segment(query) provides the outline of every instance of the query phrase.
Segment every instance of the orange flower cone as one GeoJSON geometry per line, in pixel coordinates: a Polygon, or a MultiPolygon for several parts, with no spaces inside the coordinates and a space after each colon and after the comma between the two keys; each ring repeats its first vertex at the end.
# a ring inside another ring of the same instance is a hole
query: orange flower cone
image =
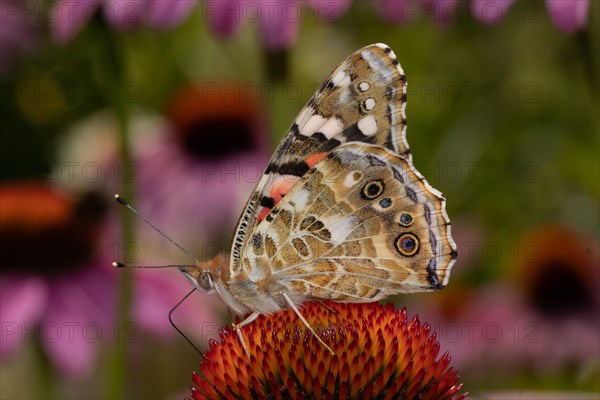
{"type": "Polygon", "coordinates": [[[406,310],[398,311],[390,304],[383,306],[377,303],[357,304],[328,302],[322,303],[308,302],[300,309],[303,315],[327,345],[333,349],[335,355],[331,355],[302,324],[293,311],[287,310],[268,316],[263,316],[241,329],[251,355],[249,360],[235,332],[228,327],[220,331],[221,343],[211,341],[210,348],[200,366],[200,373],[194,373],[192,378],[196,386],[192,388],[193,399],[254,399],[258,398],[289,399],[465,399],[467,394],[457,395],[461,388],[456,370],[449,366],[450,358],[447,353],[439,357],[439,343],[427,324],[421,324],[417,316],[408,322],[406,310]]]}

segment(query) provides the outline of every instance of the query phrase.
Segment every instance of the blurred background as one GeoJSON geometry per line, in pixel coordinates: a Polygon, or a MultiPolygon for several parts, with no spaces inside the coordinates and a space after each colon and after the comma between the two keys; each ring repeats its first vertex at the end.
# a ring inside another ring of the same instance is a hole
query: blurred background
{"type": "MultiPolygon", "coordinates": [[[[114,259],[133,264],[190,263],[184,254],[115,203],[112,194],[120,193],[199,259],[209,259],[227,250],[235,223],[270,154],[306,101],[339,62],[364,45],[381,41],[393,47],[408,77],[408,137],[416,165],[432,185],[444,193],[460,255],[448,287],[440,292],[389,299],[431,325],[470,394],[495,398],[526,398],[533,391],[560,398],[597,398],[600,391],[600,291],[599,240],[600,214],[599,55],[600,3],[589,0],[336,0],[272,1],[250,0],[0,0],[1,157],[0,182],[2,251],[0,277],[0,397],[8,399],[77,398],[180,398],[189,395],[190,376],[202,358],[169,324],[168,313],[191,287],[176,270],[115,270],[109,265],[114,259]]],[[[176,324],[202,350],[230,320],[218,298],[195,293],[172,314],[176,324]]]]}

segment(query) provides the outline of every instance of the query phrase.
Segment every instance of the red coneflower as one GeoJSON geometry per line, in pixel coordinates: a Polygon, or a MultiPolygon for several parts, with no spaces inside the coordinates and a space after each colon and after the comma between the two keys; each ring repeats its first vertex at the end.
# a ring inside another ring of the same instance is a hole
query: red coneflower
{"type": "Polygon", "coordinates": [[[304,326],[292,310],[287,310],[268,316],[262,316],[242,329],[250,355],[249,360],[236,334],[229,327],[220,331],[221,343],[213,341],[200,366],[201,375],[195,372],[192,378],[196,386],[192,391],[193,399],[242,399],[253,398],[298,399],[303,398],[326,399],[464,399],[466,394],[455,396],[461,388],[456,370],[449,366],[450,358],[447,353],[438,358],[439,348],[435,333],[430,333],[429,325],[420,323],[418,317],[408,320],[406,310],[398,311],[390,304],[383,306],[377,303],[355,304],[328,302],[322,304],[308,301],[300,311],[323,340],[336,353],[332,356],[304,326]]]}

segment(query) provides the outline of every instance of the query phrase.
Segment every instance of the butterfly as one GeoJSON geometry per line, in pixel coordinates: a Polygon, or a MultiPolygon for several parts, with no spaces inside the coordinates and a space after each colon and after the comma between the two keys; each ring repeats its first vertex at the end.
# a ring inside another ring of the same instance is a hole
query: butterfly
{"type": "Polygon", "coordinates": [[[231,253],[194,266],[183,266],[181,270],[197,289],[218,294],[231,310],[241,316],[250,315],[234,327],[247,354],[241,329],[262,314],[269,314],[290,307],[321,343],[331,351],[304,319],[299,308],[306,300],[330,300],[342,302],[371,302],[401,293],[439,290],[447,284],[457,255],[442,194],[431,186],[415,168],[406,138],[406,116],[407,80],[394,52],[385,44],[373,44],[356,51],[338,66],[316,92],[299,114],[275,151],[265,171],[246,204],[234,233],[231,253]]]}

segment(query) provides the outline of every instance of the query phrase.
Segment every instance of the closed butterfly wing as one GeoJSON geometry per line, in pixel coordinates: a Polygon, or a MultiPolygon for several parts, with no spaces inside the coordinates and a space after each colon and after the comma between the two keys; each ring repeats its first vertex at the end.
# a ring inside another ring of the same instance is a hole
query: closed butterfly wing
{"type": "Polygon", "coordinates": [[[248,245],[249,231],[261,222],[311,167],[333,150],[345,143],[361,142],[379,145],[401,155],[410,162],[411,156],[405,136],[406,126],[405,110],[406,100],[406,78],[392,50],[384,44],[374,44],[359,50],[349,57],[337,67],[301,111],[275,152],[262,177],[246,206],[234,235],[230,270],[233,275],[241,271],[242,267],[240,256],[243,247],[248,245]]]}
{"type": "Polygon", "coordinates": [[[439,192],[431,187],[409,161],[383,146],[360,143],[349,143],[337,147],[311,168],[274,208],[253,232],[243,255],[244,269],[254,272],[251,280],[263,282],[264,286],[285,287],[292,293],[311,298],[345,301],[372,301],[398,293],[441,289],[448,281],[451,268],[456,258],[456,247],[450,235],[450,225],[445,209],[445,200],[439,192]]]}

